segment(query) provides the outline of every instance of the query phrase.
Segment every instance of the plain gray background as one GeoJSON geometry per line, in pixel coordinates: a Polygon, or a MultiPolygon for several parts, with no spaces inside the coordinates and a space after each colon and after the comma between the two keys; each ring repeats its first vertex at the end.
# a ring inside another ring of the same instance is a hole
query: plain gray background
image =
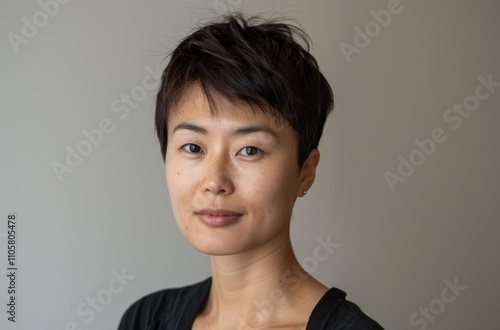
{"type": "Polygon", "coordinates": [[[3,1],[0,6],[0,104],[1,108],[0,267],[6,270],[6,219],[8,211],[18,214],[18,323],[6,322],[7,277],[0,277],[0,329],[64,329],[71,320],[82,329],[115,329],[124,310],[139,297],[160,289],[194,283],[210,276],[209,259],[190,246],[180,234],[172,217],[159,146],[152,128],[156,90],[141,92],[157,83],[147,68],[164,70],[164,57],[197,22],[234,8],[249,13],[271,13],[289,16],[301,23],[314,42],[312,51],[335,92],[336,108],[328,121],[320,147],[322,154],[317,181],[306,197],[297,201],[292,226],[292,239],[299,261],[310,260],[319,240],[329,238],[339,245],[327,260],[316,262],[312,274],[325,284],[346,290],[349,298],[388,329],[498,329],[499,265],[499,122],[500,88],[495,86],[486,98],[474,103],[480,76],[500,82],[499,3],[495,1],[387,1],[267,1],[241,0],[195,1],[71,1],[51,7],[49,16],[37,1],[3,1]],[[53,169],[54,162],[66,164],[67,148],[87,150],[83,130],[95,130],[106,117],[114,129],[59,181],[53,169]],[[391,188],[383,174],[388,171],[396,175],[402,158],[411,158],[419,164],[391,188]],[[424,156],[414,140],[425,141],[436,128],[448,138],[424,156]],[[442,117],[464,102],[477,110],[465,113],[460,126],[442,117]],[[30,37],[15,46],[13,33],[21,40],[26,20],[39,25],[37,32],[24,30],[30,37]],[[382,27],[374,17],[389,6],[396,13],[382,27]],[[126,111],[120,97],[135,92],[137,102],[126,111]],[[113,270],[135,277],[119,288],[113,270]],[[455,293],[445,291],[447,281],[464,286],[455,293]],[[90,318],[88,301],[95,298],[99,307],[90,318]],[[369,40],[360,36],[357,29],[370,32],[369,40]],[[355,51],[347,57],[341,47],[355,51]],[[430,309],[426,321],[421,308],[430,309]]]}

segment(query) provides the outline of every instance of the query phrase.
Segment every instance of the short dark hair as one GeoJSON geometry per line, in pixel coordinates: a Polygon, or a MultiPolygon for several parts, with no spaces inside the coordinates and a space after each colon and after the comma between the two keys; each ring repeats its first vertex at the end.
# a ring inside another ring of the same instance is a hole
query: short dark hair
{"type": "Polygon", "coordinates": [[[187,37],[183,39],[170,55],[170,60],[162,75],[161,85],[156,102],[155,125],[164,162],[166,157],[168,116],[173,106],[178,102],[186,88],[198,82],[209,102],[211,112],[216,111],[217,106],[212,93],[214,92],[233,102],[243,102],[264,111],[270,111],[275,116],[288,122],[298,135],[298,164],[300,169],[311,151],[318,146],[327,116],[333,109],[333,92],[325,77],[320,71],[316,60],[309,52],[310,38],[302,29],[294,25],[263,19],[257,16],[246,18],[240,13],[235,13],[203,26],[187,37]]]}

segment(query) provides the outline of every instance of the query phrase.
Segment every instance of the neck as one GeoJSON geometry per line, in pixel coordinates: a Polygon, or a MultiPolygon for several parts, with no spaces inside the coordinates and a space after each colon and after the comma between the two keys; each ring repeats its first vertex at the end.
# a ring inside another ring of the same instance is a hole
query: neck
{"type": "Polygon", "coordinates": [[[292,317],[308,319],[309,314],[301,315],[296,310],[304,310],[304,301],[311,297],[315,303],[318,297],[326,291],[325,287],[310,276],[301,268],[294,254],[288,234],[287,239],[277,243],[271,242],[266,246],[262,246],[257,250],[229,256],[211,256],[212,278],[212,284],[209,296],[202,313],[215,324],[226,324],[227,328],[244,325],[257,326],[265,324],[286,323],[292,317]]]}

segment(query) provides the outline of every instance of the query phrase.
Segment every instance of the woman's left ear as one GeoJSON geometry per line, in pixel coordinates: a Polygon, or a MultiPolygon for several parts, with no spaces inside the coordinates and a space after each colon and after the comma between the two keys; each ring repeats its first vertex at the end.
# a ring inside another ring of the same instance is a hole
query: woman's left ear
{"type": "Polygon", "coordinates": [[[297,192],[296,191],[297,196],[302,197],[305,195],[312,185],[315,179],[316,169],[318,165],[320,158],[320,151],[316,148],[312,150],[307,158],[304,162],[302,167],[300,171],[300,179],[297,192]]]}

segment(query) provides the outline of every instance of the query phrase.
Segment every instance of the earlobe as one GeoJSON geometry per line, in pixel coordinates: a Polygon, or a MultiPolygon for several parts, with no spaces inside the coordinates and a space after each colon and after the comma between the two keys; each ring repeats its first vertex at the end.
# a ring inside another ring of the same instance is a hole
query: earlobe
{"type": "Polygon", "coordinates": [[[298,197],[303,197],[313,184],[315,179],[316,169],[319,163],[320,157],[320,151],[316,148],[311,151],[309,155],[303,164],[300,175],[300,182],[296,193],[298,197]]]}

